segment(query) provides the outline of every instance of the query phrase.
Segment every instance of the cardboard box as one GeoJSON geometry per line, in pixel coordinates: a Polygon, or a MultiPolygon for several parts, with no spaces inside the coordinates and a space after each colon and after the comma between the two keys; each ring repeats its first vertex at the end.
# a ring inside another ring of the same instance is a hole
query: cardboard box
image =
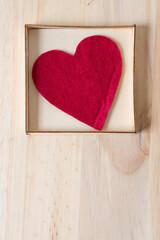
{"type": "Polygon", "coordinates": [[[135,86],[135,40],[136,26],[120,26],[92,27],[70,26],[30,25],[25,25],[25,82],[26,80],[25,89],[26,95],[25,128],[26,134],[49,133],[96,133],[119,132],[136,132],[135,119],[135,86]],[[32,68],[35,61],[41,54],[47,51],[57,49],[73,54],[74,54],[77,45],[84,38],[93,35],[102,35],[110,38],[115,41],[120,49],[123,63],[122,74],[116,94],[102,131],[98,131],[79,121],[53,106],[45,99],[40,95],[35,86],[32,79],[32,68]]]}

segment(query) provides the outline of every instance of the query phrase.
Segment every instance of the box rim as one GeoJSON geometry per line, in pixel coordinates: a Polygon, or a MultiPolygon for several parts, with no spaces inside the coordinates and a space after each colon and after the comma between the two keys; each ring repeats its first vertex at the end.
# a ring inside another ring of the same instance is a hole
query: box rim
{"type": "Polygon", "coordinates": [[[27,134],[29,127],[29,119],[28,121],[29,113],[28,108],[29,104],[28,103],[28,34],[29,30],[27,26],[25,24],[25,131],[27,134]]]}

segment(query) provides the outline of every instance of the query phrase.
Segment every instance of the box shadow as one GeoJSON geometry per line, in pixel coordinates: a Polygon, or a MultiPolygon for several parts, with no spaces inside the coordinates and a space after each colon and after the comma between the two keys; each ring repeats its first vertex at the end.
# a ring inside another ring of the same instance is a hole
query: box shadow
{"type": "Polygon", "coordinates": [[[150,126],[151,119],[150,115],[151,103],[151,92],[150,85],[151,79],[150,79],[149,58],[149,31],[149,27],[147,26],[137,26],[136,29],[136,38],[135,59],[135,111],[136,131],[138,132],[150,126]]]}
{"type": "Polygon", "coordinates": [[[29,131],[39,131],[39,123],[38,125],[39,119],[39,94],[36,88],[32,79],[32,67],[34,62],[33,57],[39,55],[39,33],[37,30],[35,35],[35,30],[33,29],[29,29],[29,127],[29,131]],[[31,52],[35,54],[32,54],[34,55],[30,54],[31,52]],[[30,36],[34,34],[35,36],[33,37],[34,36],[30,36]]]}

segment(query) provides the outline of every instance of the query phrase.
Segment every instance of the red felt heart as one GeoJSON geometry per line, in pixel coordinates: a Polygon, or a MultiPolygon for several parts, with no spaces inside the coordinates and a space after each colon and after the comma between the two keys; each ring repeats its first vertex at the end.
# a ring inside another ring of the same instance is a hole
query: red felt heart
{"type": "Polygon", "coordinates": [[[39,56],[39,58],[34,62],[32,73],[32,77],[36,87],[43,97],[56,107],[86,124],[98,130],[102,130],[106,118],[114,98],[121,75],[122,67],[122,60],[120,51],[117,45],[109,38],[102,36],[91,36],[82,40],[77,46],[75,54],[71,55],[65,52],[58,50],[49,51],[39,56]]]}

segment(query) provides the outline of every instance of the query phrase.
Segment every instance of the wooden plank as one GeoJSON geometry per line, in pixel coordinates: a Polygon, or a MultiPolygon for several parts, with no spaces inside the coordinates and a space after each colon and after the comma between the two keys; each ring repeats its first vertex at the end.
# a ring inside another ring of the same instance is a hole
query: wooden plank
{"type": "Polygon", "coordinates": [[[0,87],[0,124],[1,128],[0,141],[0,240],[33,240],[37,239],[78,240],[104,240],[108,239],[119,240],[159,239],[160,224],[159,215],[159,117],[158,103],[159,97],[158,65],[159,47],[158,41],[159,37],[159,16],[156,23],[156,1],[157,3],[157,17],[160,12],[158,0],[124,0],[120,1],[116,0],[88,1],[76,0],[62,1],[54,0],[40,1],[32,0],[22,1],[1,1],[0,6],[1,13],[0,42],[0,72],[1,76],[0,87]],[[25,110],[24,81],[25,69],[24,64],[25,54],[24,23],[38,24],[71,25],[118,25],[137,24],[136,43],[136,70],[135,74],[136,86],[135,90],[136,96],[136,107],[137,129],[140,133],[132,134],[109,134],[97,136],[76,135],[64,136],[28,136],[24,135],[25,110]],[[154,74],[152,135],[150,147],[150,118],[152,94],[153,72],[154,74]],[[155,69],[154,67],[154,54],[155,52],[155,69]],[[157,40],[155,45],[155,35],[157,40]]]}
{"type": "Polygon", "coordinates": [[[160,39],[160,3],[158,0],[157,2],[157,7],[156,32],[155,47],[154,70],[153,93],[152,109],[152,113],[151,136],[150,153],[149,176],[149,184],[148,207],[148,223],[147,234],[148,238],[147,239],[159,240],[160,238],[160,113],[159,109],[160,95],[160,69],[159,65],[160,55],[160,47],[159,43],[160,39]]]}

